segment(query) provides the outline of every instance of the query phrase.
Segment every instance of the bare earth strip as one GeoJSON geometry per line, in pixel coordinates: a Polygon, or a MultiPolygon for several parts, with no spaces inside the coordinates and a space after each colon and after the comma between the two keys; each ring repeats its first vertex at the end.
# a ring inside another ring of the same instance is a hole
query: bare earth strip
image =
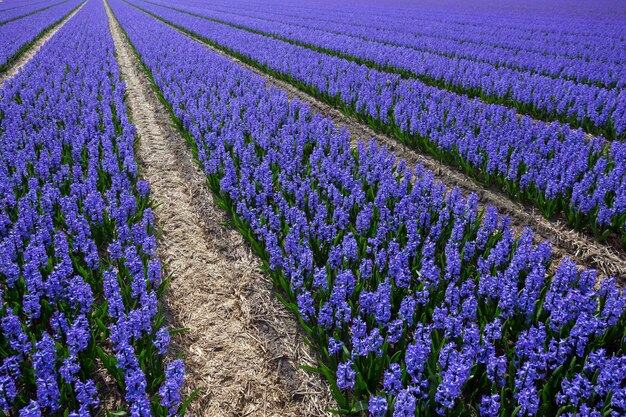
{"type": "Polygon", "coordinates": [[[194,162],[185,141],[171,125],[169,114],[152,91],[147,78],[107,4],[107,12],[122,76],[126,83],[127,103],[139,136],[138,155],[143,177],[150,182],[152,198],[162,204],[155,209],[157,224],[165,230],[159,240],[159,255],[174,275],[164,301],[170,327],[186,327],[190,330],[173,337],[175,353],[183,353],[187,371],[186,394],[199,387],[201,394],[191,403],[189,412],[197,416],[326,416],[326,409],[333,406],[327,386],[319,377],[297,368],[302,364],[314,364],[313,353],[304,343],[293,315],[272,295],[272,283],[258,270],[261,265],[237,231],[225,226],[227,217],[214,203],[205,182],[205,176],[194,162]]]}
{"type": "Polygon", "coordinates": [[[202,44],[207,48],[227,58],[266,79],[267,85],[285,91],[290,99],[296,99],[309,105],[313,111],[330,117],[338,128],[347,128],[351,133],[353,146],[357,145],[359,141],[373,138],[378,144],[386,147],[409,164],[420,164],[430,170],[449,187],[459,187],[466,193],[477,193],[481,205],[494,205],[500,213],[509,217],[512,224],[519,230],[527,226],[534,230],[537,242],[548,240],[552,243],[556,261],[552,267],[557,267],[563,257],[568,257],[579,266],[596,269],[600,278],[614,276],[623,285],[626,281],[626,258],[623,252],[602,244],[584,233],[574,231],[564,222],[547,220],[540,212],[531,206],[526,206],[512,200],[504,193],[484,188],[474,182],[463,172],[438,161],[433,157],[404,145],[392,137],[378,133],[365,124],[347,116],[337,109],[313,97],[287,82],[278,79],[190,35],[180,31],[180,32],[202,44]]]}
{"type": "Polygon", "coordinates": [[[26,51],[2,73],[0,73],[0,88],[9,79],[16,75],[24,65],[32,59],[32,58],[46,42],[54,36],[75,14],[79,12],[86,3],[86,0],[80,5],[53,28],[46,33],[39,39],[26,51]]]}

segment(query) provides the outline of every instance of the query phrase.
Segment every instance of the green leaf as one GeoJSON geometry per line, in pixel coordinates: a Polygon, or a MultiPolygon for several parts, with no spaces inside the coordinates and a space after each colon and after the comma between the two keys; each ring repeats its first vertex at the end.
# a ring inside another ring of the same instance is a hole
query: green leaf
{"type": "Polygon", "coordinates": [[[342,415],[351,414],[350,410],[344,409],[328,409],[327,411],[332,414],[340,414],[342,415]]]}
{"type": "Polygon", "coordinates": [[[192,401],[198,396],[200,392],[200,388],[198,388],[192,392],[189,397],[182,402],[180,409],[180,415],[186,415],[186,411],[189,404],[192,401]]]}
{"type": "Polygon", "coordinates": [[[353,406],[350,412],[353,413],[358,413],[368,409],[368,403],[366,400],[362,400],[353,405],[353,406]]]}
{"type": "Polygon", "coordinates": [[[323,374],[320,368],[307,365],[300,365],[299,368],[311,373],[314,373],[322,375],[323,374]]]}
{"type": "Polygon", "coordinates": [[[189,328],[177,328],[179,329],[174,329],[169,331],[169,334],[172,335],[173,335],[189,331],[191,329],[189,328]]]}

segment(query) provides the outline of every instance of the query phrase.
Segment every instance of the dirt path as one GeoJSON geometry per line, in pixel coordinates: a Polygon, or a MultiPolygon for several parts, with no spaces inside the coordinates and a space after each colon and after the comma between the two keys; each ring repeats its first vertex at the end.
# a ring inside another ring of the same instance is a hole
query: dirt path
{"type": "Polygon", "coordinates": [[[521,204],[512,200],[504,193],[482,187],[474,182],[462,172],[438,161],[430,155],[405,146],[397,140],[389,136],[377,133],[367,125],[347,116],[337,109],[313,97],[287,82],[278,79],[192,36],[180,31],[180,32],[202,44],[207,48],[227,58],[266,79],[268,85],[285,91],[290,99],[296,99],[309,105],[314,111],[330,117],[338,128],[346,127],[351,133],[353,145],[357,144],[360,140],[374,138],[378,144],[385,146],[410,164],[420,164],[430,170],[449,187],[459,187],[466,193],[472,192],[478,194],[480,203],[497,207],[500,213],[509,217],[513,225],[519,230],[526,226],[531,227],[535,233],[537,242],[548,240],[552,241],[555,260],[553,267],[557,267],[561,258],[568,257],[580,266],[596,269],[600,277],[615,276],[622,284],[626,283],[626,257],[623,252],[598,242],[587,234],[575,231],[562,221],[548,221],[535,207],[521,204]]]}
{"type": "Polygon", "coordinates": [[[171,125],[171,120],[164,106],[159,102],[110,9],[107,4],[107,11],[122,75],[125,81],[130,112],[140,138],[137,151],[143,177],[150,182],[152,198],[162,204],[154,210],[157,222],[164,230],[159,242],[159,255],[174,276],[164,301],[170,327],[186,327],[190,330],[174,337],[174,352],[184,354],[187,371],[186,394],[199,387],[201,393],[191,404],[189,412],[197,416],[322,416],[331,404],[327,386],[319,377],[297,368],[302,364],[311,364],[313,353],[304,343],[293,316],[273,295],[271,281],[259,271],[260,262],[252,253],[237,230],[225,226],[227,217],[212,201],[212,197],[205,183],[205,176],[193,161],[186,143],[171,125]]]}
{"type": "Polygon", "coordinates": [[[23,66],[38,52],[40,48],[60,30],[75,14],[79,12],[86,3],[86,1],[79,5],[77,9],[72,12],[64,18],[53,28],[48,31],[39,39],[26,51],[3,72],[0,75],[0,88],[9,79],[16,75],[23,66]]]}

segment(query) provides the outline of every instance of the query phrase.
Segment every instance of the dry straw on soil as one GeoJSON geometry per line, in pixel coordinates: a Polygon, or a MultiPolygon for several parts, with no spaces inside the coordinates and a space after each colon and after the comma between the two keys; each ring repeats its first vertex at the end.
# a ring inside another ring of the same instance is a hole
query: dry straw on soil
{"type": "Polygon", "coordinates": [[[111,11],[106,5],[122,75],[126,82],[128,105],[140,139],[137,151],[143,178],[150,182],[152,197],[161,205],[154,210],[157,223],[164,231],[159,241],[159,255],[174,276],[164,300],[169,326],[190,328],[174,338],[174,354],[183,353],[187,370],[186,395],[198,387],[201,391],[188,410],[196,416],[321,416],[332,405],[327,386],[318,376],[299,369],[299,365],[314,363],[313,353],[303,340],[293,315],[274,297],[270,280],[259,271],[260,261],[255,257],[238,232],[228,227],[226,215],[213,203],[202,172],[193,161],[188,146],[172,126],[167,111],[150,89],[149,83],[111,11]]]}

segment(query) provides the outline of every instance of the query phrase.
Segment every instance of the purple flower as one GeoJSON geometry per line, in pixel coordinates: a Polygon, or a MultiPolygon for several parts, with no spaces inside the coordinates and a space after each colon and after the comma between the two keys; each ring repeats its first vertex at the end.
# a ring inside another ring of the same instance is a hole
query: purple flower
{"type": "Polygon", "coordinates": [[[389,393],[393,395],[397,395],[403,388],[402,377],[402,371],[400,365],[396,363],[391,363],[389,369],[384,371],[384,380],[383,384],[385,392],[389,393]]]}
{"type": "Polygon", "coordinates": [[[30,351],[31,345],[26,334],[23,330],[20,322],[17,316],[16,317],[10,309],[4,314],[6,314],[0,321],[0,326],[1,326],[5,336],[9,341],[10,348],[24,354],[30,351]]]}
{"type": "Polygon", "coordinates": [[[403,334],[404,326],[404,321],[401,319],[397,319],[389,323],[387,331],[387,341],[390,343],[397,343],[401,338],[403,334]]]}
{"type": "Polygon", "coordinates": [[[541,379],[536,369],[531,362],[524,362],[519,369],[515,378],[515,387],[517,392],[514,395],[520,407],[520,412],[523,417],[527,415],[531,416],[536,414],[539,406],[539,400],[537,388],[534,381],[541,379]]]}
{"type": "Polygon", "coordinates": [[[77,361],[75,354],[72,354],[63,360],[63,363],[59,370],[60,375],[61,375],[66,383],[71,383],[76,380],[76,375],[80,370],[80,365],[77,361]]]}
{"type": "Polygon", "coordinates": [[[417,396],[420,390],[413,387],[409,387],[403,390],[398,393],[394,406],[393,417],[414,417],[417,405],[417,396]]]}
{"type": "Polygon", "coordinates": [[[561,391],[562,393],[557,396],[557,403],[562,405],[567,404],[578,406],[588,398],[592,391],[591,383],[586,378],[579,374],[577,374],[571,381],[567,378],[564,378],[561,384],[561,391]]]}
{"type": "Polygon", "coordinates": [[[148,263],[148,267],[147,276],[149,281],[154,285],[159,285],[161,281],[162,277],[162,268],[159,258],[154,258],[156,259],[151,259],[148,263]]]}
{"type": "Polygon", "coordinates": [[[156,333],[155,338],[153,342],[154,346],[157,348],[157,352],[161,355],[165,354],[170,342],[170,337],[168,329],[163,325],[156,333]]]}
{"type": "Polygon", "coordinates": [[[313,282],[314,287],[317,288],[324,290],[322,291],[327,291],[328,289],[328,282],[327,278],[326,269],[324,268],[316,268],[314,275],[313,282]]]}
{"type": "Polygon", "coordinates": [[[146,388],[147,384],[144,372],[138,368],[126,368],[124,375],[124,379],[126,386],[126,401],[131,404],[139,402],[140,404],[146,397],[146,388]]]}
{"type": "Polygon", "coordinates": [[[354,386],[355,381],[356,373],[352,367],[353,364],[351,360],[347,360],[349,361],[343,363],[339,363],[336,374],[337,380],[337,385],[339,389],[344,390],[351,390],[354,386]]]}
{"type": "Polygon", "coordinates": [[[369,404],[368,409],[370,415],[374,417],[382,417],[386,415],[388,407],[386,399],[381,397],[375,396],[371,396],[369,400],[369,404]]]}
{"type": "Polygon", "coordinates": [[[420,383],[423,378],[422,373],[423,375],[424,368],[431,352],[431,342],[430,340],[431,328],[424,326],[420,323],[419,323],[415,331],[415,342],[408,345],[405,356],[406,370],[407,374],[411,377],[413,383],[416,384],[420,383]]]}
{"type": "Polygon", "coordinates": [[[87,319],[82,313],[74,321],[71,326],[68,330],[66,334],[68,344],[71,352],[75,354],[87,348],[89,342],[91,337],[89,326],[87,319]]]}
{"type": "Polygon", "coordinates": [[[14,400],[17,395],[17,389],[14,380],[10,376],[6,375],[0,375],[0,408],[3,412],[7,412],[11,409],[11,404],[14,400]]]}
{"type": "Polygon", "coordinates": [[[165,381],[159,390],[159,395],[161,398],[160,404],[169,409],[169,415],[175,415],[181,402],[180,390],[184,384],[184,374],[185,372],[182,360],[175,360],[167,366],[165,374],[166,378],[165,381]]]}
{"type": "Polygon", "coordinates": [[[31,400],[28,406],[24,407],[25,408],[20,409],[19,414],[20,417],[41,417],[42,413],[40,407],[38,403],[32,400],[31,400]]]}
{"type": "Polygon", "coordinates": [[[446,408],[450,409],[454,407],[457,399],[460,397],[464,385],[470,375],[471,365],[471,359],[466,357],[455,349],[454,342],[444,346],[439,355],[439,363],[442,369],[441,374],[442,380],[437,389],[435,397],[437,403],[446,408]]]}
{"type": "Polygon", "coordinates": [[[149,183],[148,182],[143,180],[139,180],[136,184],[136,188],[139,195],[144,198],[148,196],[150,189],[149,183]]]}
{"type": "Polygon", "coordinates": [[[305,290],[298,294],[297,297],[298,310],[301,315],[305,321],[309,322],[315,316],[316,312],[314,305],[314,301],[311,292],[305,290]]]}
{"type": "Polygon", "coordinates": [[[343,342],[332,337],[329,338],[328,351],[330,355],[333,355],[342,352],[344,346],[343,342]]]}
{"type": "Polygon", "coordinates": [[[501,386],[505,384],[505,377],[507,369],[507,357],[504,355],[498,355],[494,353],[489,356],[487,360],[487,376],[490,381],[497,384],[501,386]]]}
{"type": "Polygon", "coordinates": [[[480,409],[480,415],[486,417],[495,417],[499,416],[500,410],[500,394],[493,394],[491,395],[484,395],[481,400],[480,409]]]}

